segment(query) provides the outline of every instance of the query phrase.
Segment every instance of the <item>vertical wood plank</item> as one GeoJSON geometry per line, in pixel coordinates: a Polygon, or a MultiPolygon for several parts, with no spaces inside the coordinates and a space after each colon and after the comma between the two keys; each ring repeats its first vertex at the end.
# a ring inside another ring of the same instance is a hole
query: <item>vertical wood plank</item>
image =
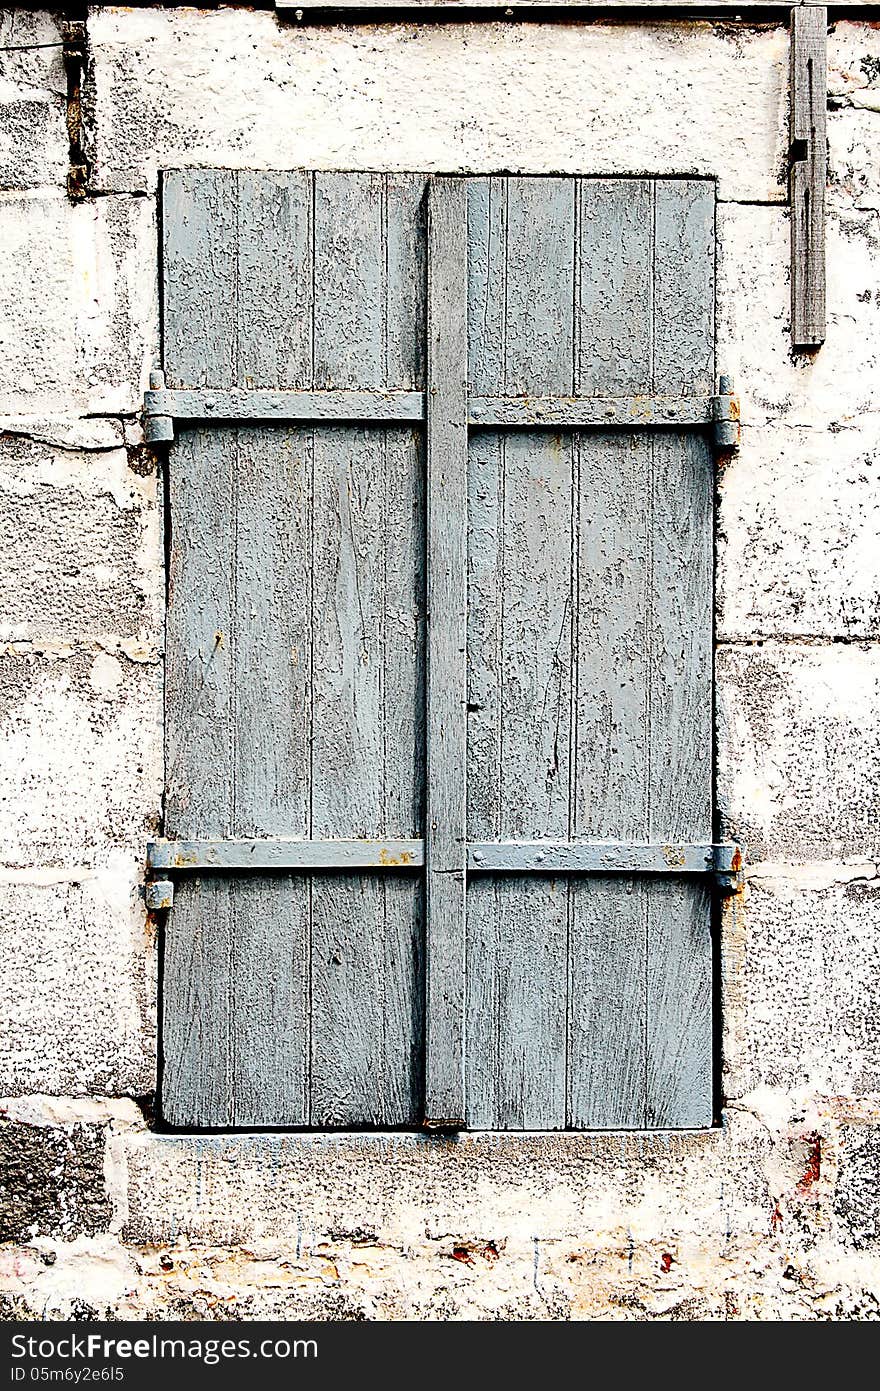
{"type": "Polygon", "coordinates": [[[664,180],[655,182],[653,306],[653,390],[659,394],[680,395],[711,394],[714,390],[714,347],[715,183],[709,180],[664,180]]]}
{"type": "Polygon", "coordinates": [[[573,256],[575,183],[572,179],[508,177],[507,182],[507,238],[505,356],[506,391],[514,395],[568,394],[572,393],[574,269],[573,256]]]}
{"type": "MultiPolygon", "coordinates": [[[[500,680],[502,779],[499,790],[502,839],[567,837],[569,827],[570,755],[569,733],[572,629],[571,560],[572,449],[570,436],[510,432],[504,440],[504,509],[503,612],[500,680]]],[[[497,889],[498,908],[497,991],[499,1059],[497,1123],[505,1128],[548,1129],[565,1127],[566,1103],[566,974],[568,883],[562,876],[501,876],[497,889]]]]}
{"type": "MultiPolygon", "coordinates": [[[[307,685],[311,662],[309,594],[312,456],[310,431],[253,426],[239,429],[235,487],[228,504],[234,507],[235,630],[233,644],[235,706],[234,833],[239,836],[309,835],[309,703],[307,685]]],[[[305,876],[236,877],[231,886],[235,949],[230,1034],[234,1056],[234,1111],[236,1125],[304,1125],[308,1120],[310,888],[305,876]]],[[[236,379],[239,386],[308,386],[311,380],[311,192],[309,175],[242,172],[238,174],[238,270],[236,379]]]]}
{"type": "MultiPolygon", "coordinates": [[[[503,550],[503,437],[496,432],[471,432],[469,444],[468,481],[468,614],[467,835],[470,840],[501,840],[501,808],[502,764],[500,690],[503,550]]],[[[467,887],[467,1040],[465,1069],[468,1125],[487,1130],[497,1126],[498,1083],[500,1075],[498,977],[498,880],[492,876],[471,875],[467,887]]]]}
{"type": "MultiPolygon", "coordinates": [[[[570,438],[539,432],[473,435],[469,465],[469,833],[473,836],[568,835],[570,722],[572,446],[570,438]]],[[[548,1129],[565,1125],[567,883],[542,877],[486,879],[473,875],[468,888],[468,1119],[473,1125],[548,1129]]],[[[469,192],[469,320],[471,388],[478,393],[535,392],[570,395],[573,380],[574,190],[571,181],[552,179],[475,180],[469,192]]]]}
{"type": "Polygon", "coordinates": [[[237,274],[237,176],[233,171],[191,170],[162,174],[163,276],[163,338],[166,379],[169,387],[230,386],[235,385],[237,274]]]}
{"type": "MultiPolygon", "coordinates": [[[[236,620],[233,567],[216,565],[216,556],[233,556],[235,522],[229,500],[234,496],[237,442],[235,430],[182,432],[169,457],[169,494],[172,522],[166,645],[166,834],[172,837],[230,836],[234,812],[233,777],[235,726],[232,639],[236,620]]],[[[232,886],[225,877],[207,876],[180,884],[164,930],[162,1111],[169,1124],[219,1126],[234,1124],[235,1065],[232,1035],[235,938],[232,886]]],[[[172,386],[233,385],[235,377],[237,279],[236,175],[227,172],[193,170],[163,175],[163,339],[167,380],[172,386]]]]}
{"type": "MultiPolygon", "coordinates": [[[[412,430],[333,426],[315,430],[313,599],[312,834],[317,837],[418,835],[421,791],[416,745],[422,685],[418,619],[423,600],[418,517],[421,453],[412,430]]],[[[315,876],[312,891],[312,1124],[400,1125],[416,1121],[421,1069],[421,918],[417,883],[407,876],[315,876]]],[[[421,180],[357,175],[316,175],[315,214],[316,301],[314,331],[316,384],[378,388],[416,385],[421,368],[418,315],[425,294],[420,284],[421,180]],[[401,262],[412,251],[403,279],[401,262]]]]}
{"type": "MultiPolygon", "coordinates": [[[[649,668],[649,837],[674,840],[711,839],[712,695],[712,463],[707,441],[693,434],[656,433],[651,441],[651,564],[647,640],[649,668]]],[[[710,902],[705,886],[676,881],[651,884],[647,898],[647,1015],[646,1126],[692,1126],[711,1122],[711,991],[712,969],[710,902]]],[[[655,184],[655,391],[673,394],[711,389],[714,373],[714,186],[703,181],[665,181],[655,184]]]]}
{"type": "MultiPolygon", "coordinates": [[[[468,470],[468,592],[467,835],[473,840],[502,838],[499,793],[502,781],[501,714],[499,697],[503,554],[503,436],[498,432],[470,432],[468,470]]],[[[466,943],[467,981],[465,1073],[467,1122],[471,1127],[489,1129],[498,1125],[499,1034],[498,985],[498,880],[477,874],[468,878],[466,943]]],[[[506,290],[506,255],[507,197],[505,179],[468,179],[468,319],[470,391],[491,395],[503,384],[506,290]]]]}
{"type": "MultiPolygon", "coordinates": [[[[650,727],[650,838],[662,841],[699,841],[712,838],[712,558],[713,554],[712,461],[708,443],[698,435],[658,435],[653,439],[651,629],[649,635],[651,672],[650,727]]],[[[649,898],[647,1000],[647,1126],[707,1126],[712,1120],[712,961],[710,893],[705,885],[681,881],[655,882],[649,898]]]]}
{"type": "Polygon", "coordinates": [[[442,178],[429,183],[427,286],[427,605],[426,728],[427,778],[426,873],[426,1044],[425,1123],[431,1126],[461,1127],[465,1117],[464,1077],[466,740],[466,671],[467,363],[467,197],[464,180],[442,178]]]}
{"type": "MultiPolygon", "coordinates": [[[[229,836],[232,830],[234,721],[231,643],[234,611],[232,566],[216,566],[212,557],[233,553],[234,522],[230,508],[219,505],[221,495],[232,496],[236,455],[234,431],[182,431],[169,459],[169,483],[173,520],[169,605],[166,623],[166,833],[171,837],[229,836]]],[[[220,1126],[233,1124],[234,1064],[231,1040],[234,927],[230,883],[225,877],[206,876],[180,882],[165,926],[162,1005],[164,1062],[161,1084],[162,1115],[171,1124],[220,1126]]]]}
{"type": "Polygon", "coordinates": [[[239,242],[238,271],[238,323],[236,383],[241,388],[309,388],[312,384],[312,175],[302,171],[288,173],[241,171],[237,174],[239,242]]]}
{"type": "Polygon", "coordinates": [[[809,5],[791,9],[790,60],[790,178],[791,236],[791,299],[792,347],[812,349],[824,343],[826,332],[825,212],[827,169],[826,121],[827,67],[827,6],[809,5]]]}
{"type": "MultiPolygon", "coordinates": [[[[253,427],[239,432],[236,490],[235,572],[236,618],[233,646],[236,718],[234,835],[245,837],[308,835],[309,813],[308,756],[310,734],[307,683],[311,657],[309,601],[311,438],[307,431],[253,427]]],[[[235,1112],[237,1125],[303,1125],[307,1120],[309,885],[303,876],[237,876],[232,899],[235,916],[235,981],[231,1030],[235,1046],[235,1112]]]]}
{"type": "MultiPolygon", "coordinates": [[[[502,838],[569,835],[572,642],[573,437],[536,431],[504,433],[502,622],[500,685],[502,764],[500,819],[502,838]]],[[[496,989],[498,1042],[497,1124],[509,1128],[547,1129],[564,1127],[566,1120],[566,967],[569,885],[563,878],[529,876],[526,882],[503,876],[498,883],[496,989]]],[[[510,393],[570,394],[574,377],[575,183],[572,179],[510,178],[507,182],[505,385],[510,393]]]]}
{"type": "MultiPolygon", "coordinates": [[[[636,841],[646,838],[648,819],[648,661],[645,638],[651,550],[650,441],[641,435],[582,436],[579,452],[576,681],[574,746],[573,833],[586,839],[636,841]]],[[[646,1048],[646,886],[640,879],[585,877],[573,883],[570,949],[570,1125],[579,1127],[639,1127],[644,1124],[646,1048]]]]}
{"type": "Polygon", "coordinates": [[[575,326],[575,395],[634,395],[652,390],[653,318],[650,309],[653,291],[653,182],[646,179],[581,179],[577,180],[578,216],[578,275],[575,326]]]}
{"type": "Polygon", "coordinates": [[[314,315],[314,384],[317,389],[378,389],[384,384],[385,374],[385,205],[383,176],[375,174],[315,174],[314,179],[315,294],[314,315]]]}
{"type": "MultiPolygon", "coordinates": [[[[572,828],[577,837],[628,841],[645,838],[648,820],[648,678],[645,627],[651,541],[649,441],[641,435],[583,433],[579,440],[575,595],[577,620],[574,693],[572,828]]],[[[586,878],[572,883],[569,973],[569,1123],[574,1127],[640,1127],[645,1123],[647,886],[639,879],[612,879],[586,878]]],[[[577,317],[575,325],[577,389],[585,394],[635,394],[652,389],[654,357],[654,186],[651,180],[583,180],[579,180],[577,317]]]]}

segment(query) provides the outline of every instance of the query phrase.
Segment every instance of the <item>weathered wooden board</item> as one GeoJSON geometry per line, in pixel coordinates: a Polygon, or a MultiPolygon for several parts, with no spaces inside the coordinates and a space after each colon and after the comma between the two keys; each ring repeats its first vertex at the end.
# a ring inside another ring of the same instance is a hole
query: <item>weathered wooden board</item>
{"type": "Polygon", "coordinates": [[[827,168],[826,112],[828,9],[822,6],[792,8],[790,51],[790,173],[791,239],[791,324],[792,347],[811,349],[823,344],[826,334],[825,215],[827,168]]]}
{"type": "Polygon", "coordinates": [[[467,209],[465,181],[441,177],[430,182],[428,196],[427,317],[427,525],[426,826],[426,1033],[425,1124],[432,1128],[459,1128],[465,1121],[463,1056],[465,1023],[466,723],[466,619],[467,603],[466,536],[468,432],[467,423],[467,209]]]}
{"type": "MultiPolygon", "coordinates": [[[[469,470],[469,838],[475,841],[518,839],[708,842],[711,753],[711,461],[698,432],[555,432],[547,429],[472,433],[469,470]],[[670,824],[671,786],[682,778],[690,787],[670,824]]],[[[708,895],[702,882],[558,874],[551,862],[543,873],[474,877],[468,890],[468,1120],[480,1127],[551,1128],[702,1124],[711,1117],[711,958],[708,895]]],[[[703,181],[494,179],[472,181],[469,191],[471,391],[477,396],[534,395],[694,397],[711,391],[714,371],[714,185],[703,181]]]]}
{"type": "MultiPolygon", "coordinates": [[[[264,425],[186,429],[171,451],[172,575],[168,654],[168,834],[173,837],[414,838],[422,834],[420,615],[423,609],[421,448],[409,427],[320,425],[264,425]]],[[[395,1125],[418,1122],[421,1098],[421,893],[411,877],[356,873],[207,876],[181,881],[168,923],[164,978],[164,1115],[178,1125],[395,1125]]],[[[421,286],[424,178],[195,171],[166,177],[164,337],[169,384],[186,390],[407,392],[418,401],[424,388],[421,286]]]]}

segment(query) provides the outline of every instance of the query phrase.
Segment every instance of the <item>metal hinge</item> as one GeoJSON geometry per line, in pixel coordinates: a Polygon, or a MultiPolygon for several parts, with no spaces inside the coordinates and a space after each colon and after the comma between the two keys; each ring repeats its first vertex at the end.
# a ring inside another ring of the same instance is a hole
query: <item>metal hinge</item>
{"type": "Polygon", "coordinates": [[[173,905],[174,899],[174,883],[169,880],[154,880],[146,882],[145,889],[145,897],[146,907],[151,911],[161,911],[170,909],[173,905]]]}
{"type": "Polygon", "coordinates": [[[713,448],[716,454],[728,454],[738,450],[740,442],[741,425],[740,402],[733,389],[733,378],[729,375],[721,375],[719,381],[719,394],[712,399],[712,430],[713,448]]]}
{"type": "Polygon", "coordinates": [[[163,412],[164,402],[162,398],[165,391],[165,372],[160,370],[152,370],[149,376],[149,389],[145,392],[143,412],[144,418],[144,435],[147,443],[169,443],[174,441],[174,421],[172,415],[163,412]]]}

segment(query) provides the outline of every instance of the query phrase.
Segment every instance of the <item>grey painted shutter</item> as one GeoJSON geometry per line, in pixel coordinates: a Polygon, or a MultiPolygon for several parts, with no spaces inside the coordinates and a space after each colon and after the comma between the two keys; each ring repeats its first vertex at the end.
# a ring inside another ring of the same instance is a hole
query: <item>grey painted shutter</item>
{"type": "Polygon", "coordinates": [[[714,387],[714,186],[706,181],[509,178],[431,181],[429,237],[422,177],[194,172],[164,178],[164,358],[169,387],[383,391],[426,388],[428,456],[421,426],[224,424],[182,427],[170,454],[171,586],[168,627],[166,835],[175,839],[426,837],[427,893],[417,874],[283,873],[181,877],[165,934],[163,1114],[176,1125],[405,1126],[442,1118],[490,1128],[691,1126],[711,1121],[711,902],[705,878],[471,873],[464,888],[465,840],[711,841],[712,463],[700,430],[496,428],[466,428],[484,398],[652,397],[707,397],[714,387]]]}
{"type": "MultiPolygon", "coordinates": [[[[712,460],[701,433],[664,430],[554,432],[546,430],[471,432],[469,467],[469,614],[468,835],[472,840],[573,839],[632,842],[712,839],[712,460]]],[[[711,1122],[711,955],[709,890],[690,879],[534,875],[474,876],[468,889],[466,1085],[470,1125],[491,1128],[693,1127],[711,1122]]],[[[697,396],[714,390],[714,184],[695,180],[475,179],[469,187],[470,388],[473,396],[697,396]]]]}
{"type": "MultiPolygon", "coordinates": [[[[170,454],[171,570],[167,638],[167,835],[178,838],[418,836],[422,831],[423,472],[421,431],[413,427],[240,425],[182,427],[170,454]]],[[[420,1120],[422,1051],[422,896],[416,875],[201,875],[180,881],[165,935],[162,1110],[170,1123],[197,1126],[407,1125],[420,1120]]],[[[423,388],[424,180],[405,176],[282,174],[192,171],[164,177],[164,359],[170,387],[423,388]]]]}

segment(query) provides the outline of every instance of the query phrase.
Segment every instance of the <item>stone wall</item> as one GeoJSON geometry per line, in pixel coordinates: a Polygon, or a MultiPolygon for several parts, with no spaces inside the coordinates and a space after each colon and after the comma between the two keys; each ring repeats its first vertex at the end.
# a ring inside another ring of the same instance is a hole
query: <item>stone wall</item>
{"type": "Polygon", "coordinates": [[[839,21],[829,44],[829,339],[815,357],[789,354],[785,170],[788,42],[785,28],[687,22],[296,27],[266,11],[98,7],[89,12],[82,106],[88,192],[78,203],[68,198],[68,96],[59,15],[16,8],[0,12],[0,491],[5,522],[0,533],[0,970],[10,1021],[0,1038],[0,1286],[9,1316],[156,1317],[870,1318],[880,1316],[880,752],[880,26],[839,21]],[[722,940],[724,1126],[713,1133],[645,1136],[166,1136],[151,1128],[157,1047],[155,931],[142,900],[145,845],[161,814],[163,554],[156,460],[143,444],[137,406],[158,347],[156,170],[189,165],[709,174],[719,181],[719,361],[736,376],[745,418],[742,452],[718,477],[718,791],[728,833],[745,844],[747,888],[726,908],[722,940]]]}

